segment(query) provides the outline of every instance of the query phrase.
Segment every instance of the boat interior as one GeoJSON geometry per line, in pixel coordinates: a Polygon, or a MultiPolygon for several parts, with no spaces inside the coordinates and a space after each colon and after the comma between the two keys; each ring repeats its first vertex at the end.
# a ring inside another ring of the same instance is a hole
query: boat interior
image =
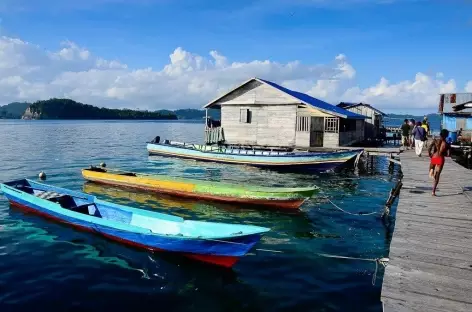
{"type": "Polygon", "coordinates": [[[32,186],[26,179],[18,182],[21,182],[11,186],[18,190],[28,194],[33,195],[39,198],[43,199],[59,204],[62,208],[70,210],[76,212],[96,217],[103,218],[99,210],[95,203],[91,202],[88,198],[82,198],[65,194],[59,193],[53,190],[48,190],[32,186]]]}
{"type": "Polygon", "coordinates": [[[106,173],[110,173],[118,175],[127,176],[137,177],[137,174],[132,172],[111,171],[112,172],[104,168],[92,166],[89,166],[91,167],[83,170],[86,170],[96,172],[106,173]]]}
{"type": "Polygon", "coordinates": [[[106,220],[121,223],[133,227],[137,227],[148,230],[152,233],[164,235],[171,235],[191,237],[225,237],[229,236],[254,234],[266,231],[270,229],[246,225],[232,224],[186,220],[180,217],[167,214],[132,208],[94,199],[94,197],[88,194],[70,191],[33,182],[26,179],[5,183],[5,185],[17,190],[60,205],[60,207],[71,211],[106,220]]]}

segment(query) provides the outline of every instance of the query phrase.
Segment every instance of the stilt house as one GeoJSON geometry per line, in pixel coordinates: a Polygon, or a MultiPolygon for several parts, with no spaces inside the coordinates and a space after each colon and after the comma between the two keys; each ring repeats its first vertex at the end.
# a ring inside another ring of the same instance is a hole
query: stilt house
{"type": "Polygon", "coordinates": [[[462,135],[470,140],[472,139],[472,93],[449,93],[445,94],[440,94],[439,108],[438,112],[442,115],[441,128],[449,130],[451,132],[455,132],[462,129],[462,135]]]}
{"type": "Polygon", "coordinates": [[[384,117],[387,116],[386,114],[369,104],[363,103],[354,103],[340,102],[337,106],[358,114],[362,115],[366,117],[365,124],[364,139],[377,139],[381,137],[382,132],[381,130],[384,126],[384,117]]]}
{"type": "Polygon", "coordinates": [[[303,93],[291,90],[269,81],[257,78],[252,78],[230,91],[205,105],[204,109],[221,109],[221,120],[216,127],[212,127],[212,123],[207,123],[205,131],[205,138],[206,144],[219,144],[276,147],[298,147],[302,148],[315,147],[334,147],[351,145],[364,139],[365,123],[367,117],[327,103],[303,93]]]}

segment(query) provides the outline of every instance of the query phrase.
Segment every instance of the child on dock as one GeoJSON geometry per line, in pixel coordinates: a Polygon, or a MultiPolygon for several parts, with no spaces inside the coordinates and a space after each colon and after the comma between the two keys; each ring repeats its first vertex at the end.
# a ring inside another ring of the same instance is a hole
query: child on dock
{"type": "Polygon", "coordinates": [[[434,179],[433,183],[432,196],[436,196],[436,189],[439,182],[441,172],[444,166],[446,156],[450,156],[450,150],[446,141],[449,134],[449,130],[443,129],[440,133],[440,139],[434,139],[432,144],[429,150],[430,158],[431,156],[430,170],[429,175],[434,179]],[[435,152],[431,153],[433,149],[435,152]]]}

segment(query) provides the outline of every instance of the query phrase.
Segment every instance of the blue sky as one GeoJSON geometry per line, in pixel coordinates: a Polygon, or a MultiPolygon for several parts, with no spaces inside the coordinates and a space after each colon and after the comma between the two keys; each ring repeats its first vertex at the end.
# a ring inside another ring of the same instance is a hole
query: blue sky
{"type": "Polygon", "coordinates": [[[173,1],[169,0],[83,0],[75,4],[57,0],[5,0],[0,2],[1,31],[2,35],[23,40],[49,51],[58,50],[59,43],[68,40],[102,58],[109,60],[117,60],[127,65],[130,70],[149,67],[159,70],[169,63],[169,56],[178,46],[197,55],[207,56],[210,50],[216,50],[232,62],[250,62],[254,60],[267,60],[283,64],[297,60],[304,64],[330,64],[336,55],[344,54],[356,71],[355,84],[362,89],[378,84],[381,77],[385,77],[392,83],[413,79],[418,72],[433,77],[439,72],[444,74],[444,81],[453,78],[460,92],[471,79],[472,54],[472,1],[383,0],[272,0],[240,1],[192,0],[173,1]]]}

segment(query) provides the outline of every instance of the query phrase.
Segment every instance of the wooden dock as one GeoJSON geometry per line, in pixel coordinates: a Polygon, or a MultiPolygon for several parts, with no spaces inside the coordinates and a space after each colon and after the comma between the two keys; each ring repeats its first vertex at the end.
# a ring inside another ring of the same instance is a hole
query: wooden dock
{"type": "Polygon", "coordinates": [[[343,146],[339,146],[341,147],[331,148],[325,148],[317,147],[309,148],[308,151],[321,151],[352,150],[356,150],[363,149],[365,153],[371,156],[395,156],[402,152],[402,148],[398,146],[396,147],[359,147],[343,146]]]}
{"type": "Polygon", "coordinates": [[[468,312],[472,311],[472,171],[466,169],[447,158],[437,190],[437,197],[432,197],[432,181],[428,176],[429,158],[424,151],[423,157],[417,157],[412,150],[400,154],[403,177],[403,187],[400,194],[396,215],[395,227],[390,249],[390,260],[385,272],[381,295],[385,312],[400,311],[454,311],[468,312]]]}

